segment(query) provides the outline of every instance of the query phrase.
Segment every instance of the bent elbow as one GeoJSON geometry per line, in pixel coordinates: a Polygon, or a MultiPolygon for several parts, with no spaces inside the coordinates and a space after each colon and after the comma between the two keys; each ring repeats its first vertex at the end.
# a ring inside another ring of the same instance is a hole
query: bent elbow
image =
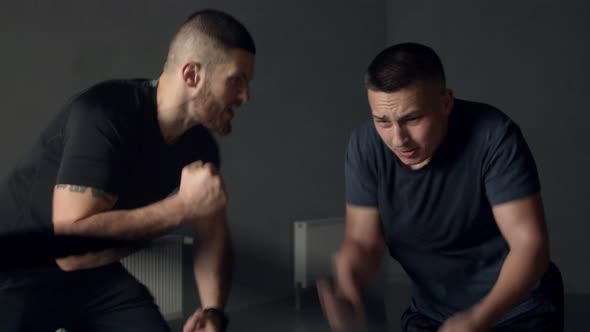
{"type": "Polygon", "coordinates": [[[70,257],[66,257],[55,259],[56,263],[61,270],[65,272],[72,272],[81,269],[81,268],[77,262],[78,261],[71,256],[70,257]]]}

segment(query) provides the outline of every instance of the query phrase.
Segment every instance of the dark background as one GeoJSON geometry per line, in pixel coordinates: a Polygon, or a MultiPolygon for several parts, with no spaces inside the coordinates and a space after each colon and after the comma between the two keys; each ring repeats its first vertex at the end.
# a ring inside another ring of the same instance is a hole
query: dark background
{"type": "Polygon", "coordinates": [[[445,64],[449,83],[457,97],[487,102],[500,108],[520,124],[538,163],[552,243],[552,256],[563,272],[568,293],[590,294],[589,244],[590,224],[587,216],[590,158],[588,152],[590,114],[587,106],[590,47],[590,2],[541,0],[477,2],[464,0],[450,1],[311,1],[231,0],[187,1],[130,0],[124,1],[53,1],[7,0],[0,2],[0,97],[0,175],[6,174],[20,156],[28,149],[52,116],[71,95],[99,81],[113,78],[158,77],[162,68],[170,37],[180,22],[193,10],[210,7],[226,10],[242,21],[255,37],[258,49],[255,79],[252,83],[252,100],[236,113],[233,135],[220,139],[225,179],[231,195],[229,220],[237,256],[231,306],[236,308],[292,294],[292,221],[343,215],[343,154],[351,129],[370,116],[361,76],[369,61],[388,44],[409,41],[422,42],[436,49],[445,64]]]}

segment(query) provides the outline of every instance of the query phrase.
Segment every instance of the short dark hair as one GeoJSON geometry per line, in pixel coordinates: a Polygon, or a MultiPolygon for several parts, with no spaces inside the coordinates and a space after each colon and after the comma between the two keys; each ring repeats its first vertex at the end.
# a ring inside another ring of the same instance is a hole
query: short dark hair
{"type": "Polygon", "coordinates": [[[433,49],[421,44],[415,43],[401,43],[387,48],[379,53],[370,64],[365,74],[365,86],[370,90],[382,92],[395,92],[408,86],[417,81],[424,80],[439,81],[443,86],[446,84],[444,70],[440,59],[433,49]]]}
{"type": "Polygon", "coordinates": [[[200,32],[219,43],[223,48],[238,48],[256,55],[256,47],[253,39],[251,35],[242,23],[228,13],[213,9],[205,9],[193,13],[185,20],[178,32],[183,31],[183,27],[189,27],[200,32]]]}

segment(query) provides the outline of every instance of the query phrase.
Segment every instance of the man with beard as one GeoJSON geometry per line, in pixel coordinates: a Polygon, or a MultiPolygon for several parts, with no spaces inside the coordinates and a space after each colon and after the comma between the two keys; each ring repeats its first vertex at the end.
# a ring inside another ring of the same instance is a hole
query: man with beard
{"type": "Polygon", "coordinates": [[[54,331],[60,326],[72,331],[168,331],[168,327],[148,291],[121,266],[120,259],[139,249],[150,241],[183,225],[191,225],[195,236],[194,273],[202,306],[186,322],[184,331],[223,331],[227,322],[224,309],[228,296],[231,271],[231,249],[225,214],[227,198],[222,179],[218,172],[219,152],[210,130],[222,135],[230,134],[234,110],[249,99],[249,83],[253,75],[255,44],[247,29],[231,15],[215,10],[204,10],[192,14],[180,27],[172,39],[163,72],[158,80],[114,80],[97,84],[74,97],[43,132],[30,153],[21,160],[0,186],[0,304],[4,311],[0,319],[0,331],[54,331]]]}

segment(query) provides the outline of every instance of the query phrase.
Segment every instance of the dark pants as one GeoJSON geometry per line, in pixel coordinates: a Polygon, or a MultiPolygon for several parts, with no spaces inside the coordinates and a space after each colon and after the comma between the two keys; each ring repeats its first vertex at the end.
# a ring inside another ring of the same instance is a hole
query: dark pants
{"type": "Polygon", "coordinates": [[[6,272],[0,273],[0,331],[30,332],[53,332],[60,328],[64,328],[69,332],[85,331],[90,332],[117,332],[121,331],[154,332],[170,332],[169,328],[158,309],[149,291],[123,268],[119,263],[86,271],[66,272],[54,269],[48,271],[6,272]]]}
{"type": "MultiPolygon", "coordinates": [[[[491,331],[494,332],[559,332],[563,331],[563,326],[557,318],[556,308],[548,302],[531,311],[508,320],[494,327],[491,331]]],[[[414,312],[409,309],[402,315],[402,331],[407,332],[436,332],[441,325],[440,323],[429,318],[418,312],[414,312]]]]}
{"type": "MultiPolygon", "coordinates": [[[[563,283],[561,275],[555,264],[551,264],[541,283],[541,289],[548,300],[536,308],[530,311],[507,320],[495,326],[491,331],[494,332],[562,332],[564,328],[564,298],[563,283]]],[[[402,332],[436,332],[442,324],[418,312],[407,309],[402,316],[401,322],[402,332]]]]}

